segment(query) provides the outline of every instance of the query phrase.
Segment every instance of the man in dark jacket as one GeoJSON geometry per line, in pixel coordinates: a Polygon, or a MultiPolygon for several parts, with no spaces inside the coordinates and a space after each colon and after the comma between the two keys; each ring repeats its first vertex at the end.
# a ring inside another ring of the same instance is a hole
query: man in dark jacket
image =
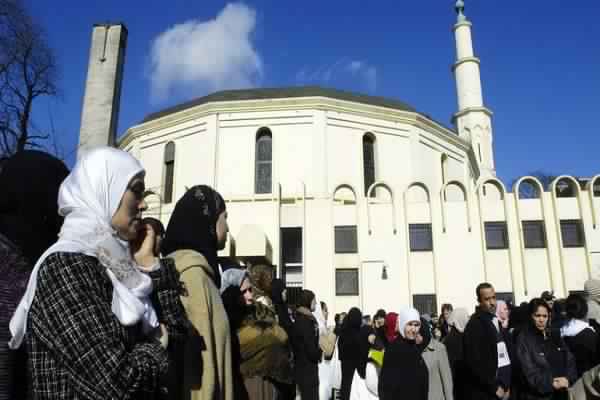
{"type": "Polygon", "coordinates": [[[468,377],[466,381],[466,391],[467,399],[479,400],[506,399],[510,396],[511,372],[511,366],[508,348],[509,341],[507,337],[507,333],[498,322],[495,316],[496,304],[496,295],[493,286],[488,283],[481,283],[476,290],[478,305],[476,313],[472,316],[464,331],[464,351],[468,377]]]}

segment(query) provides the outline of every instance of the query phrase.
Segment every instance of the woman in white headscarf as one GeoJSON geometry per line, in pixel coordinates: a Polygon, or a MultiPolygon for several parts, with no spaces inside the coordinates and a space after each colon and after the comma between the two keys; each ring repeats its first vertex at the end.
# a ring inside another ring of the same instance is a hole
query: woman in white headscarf
{"type": "Polygon", "coordinates": [[[398,331],[400,335],[386,350],[379,380],[379,398],[383,400],[394,400],[404,398],[414,400],[428,400],[428,369],[421,355],[421,350],[417,345],[416,341],[421,325],[419,313],[415,308],[406,308],[399,313],[398,322],[398,331]]]}
{"type": "Polygon", "coordinates": [[[58,200],[59,212],[65,219],[59,240],[40,257],[33,270],[25,293],[10,323],[12,338],[9,345],[16,349],[25,341],[28,351],[32,383],[31,388],[35,399],[79,398],[94,399],[153,399],[166,395],[160,383],[164,378],[168,367],[167,345],[183,338],[186,332],[185,313],[179,299],[179,281],[173,264],[154,257],[154,230],[141,224],[141,213],[145,206],[144,170],[139,162],[126,152],[111,148],[98,148],[85,153],[60,187],[58,200]],[[130,249],[129,242],[138,239],[139,248],[130,249]]]}

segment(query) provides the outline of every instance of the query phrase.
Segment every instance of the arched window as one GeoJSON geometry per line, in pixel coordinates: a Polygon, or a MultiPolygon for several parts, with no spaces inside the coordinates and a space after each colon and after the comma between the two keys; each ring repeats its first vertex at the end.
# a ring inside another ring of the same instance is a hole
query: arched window
{"type": "Polygon", "coordinates": [[[255,150],[255,193],[259,194],[272,193],[272,132],[267,128],[262,128],[258,130],[256,137],[255,150]]]}
{"type": "MultiPolygon", "coordinates": [[[[375,181],[376,174],[375,167],[375,138],[371,133],[366,133],[363,137],[362,141],[363,153],[363,165],[364,183],[364,187],[365,197],[368,193],[368,190],[375,181]]],[[[375,197],[375,189],[370,196],[375,197]]]]}
{"type": "Polygon", "coordinates": [[[164,152],[164,173],[163,196],[163,201],[167,204],[172,202],[173,196],[174,175],[175,153],[175,143],[171,141],[166,144],[164,152]]]}

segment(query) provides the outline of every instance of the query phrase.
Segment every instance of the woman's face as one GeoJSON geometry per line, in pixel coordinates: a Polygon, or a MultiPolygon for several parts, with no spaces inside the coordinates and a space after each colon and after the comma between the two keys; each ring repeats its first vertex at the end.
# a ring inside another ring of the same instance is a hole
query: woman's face
{"type": "Polygon", "coordinates": [[[244,278],[241,285],[240,290],[245,305],[251,305],[253,302],[253,293],[251,284],[248,278],[244,278]]]}
{"type": "Polygon", "coordinates": [[[145,187],[144,178],[144,174],[140,173],[132,178],[128,185],[126,190],[122,197],[119,207],[112,217],[111,224],[120,238],[127,241],[134,240],[142,227],[141,222],[141,213],[147,206],[144,200],[145,187]]]}
{"type": "Polygon", "coordinates": [[[509,310],[507,305],[505,304],[500,304],[499,306],[498,315],[499,319],[503,320],[507,320],[509,317],[509,310]]]}
{"type": "Polygon", "coordinates": [[[411,321],[405,325],[404,330],[404,338],[408,340],[416,340],[419,333],[420,328],[421,324],[420,321],[411,321]]]}
{"type": "Polygon", "coordinates": [[[541,306],[537,308],[537,309],[532,316],[535,326],[538,330],[543,331],[545,330],[549,316],[548,311],[545,307],[541,306]]]}
{"type": "Polygon", "coordinates": [[[227,220],[228,215],[226,210],[219,215],[216,225],[217,243],[219,251],[220,250],[224,249],[227,241],[227,235],[229,231],[227,220]]]}
{"type": "Polygon", "coordinates": [[[446,322],[447,321],[450,315],[451,311],[449,308],[445,308],[443,312],[443,318],[446,322]]]}
{"type": "Polygon", "coordinates": [[[316,310],[316,300],[317,299],[313,298],[311,305],[310,311],[313,312],[316,310]]]}

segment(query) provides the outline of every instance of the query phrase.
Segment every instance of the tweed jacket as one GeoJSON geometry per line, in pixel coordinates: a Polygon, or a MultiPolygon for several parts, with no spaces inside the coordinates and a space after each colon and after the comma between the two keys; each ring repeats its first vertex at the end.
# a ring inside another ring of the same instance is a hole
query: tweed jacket
{"type": "MultiPolygon", "coordinates": [[[[168,366],[168,355],[158,342],[142,334],[140,324],[133,326],[123,326],[114,315],[111,310],[113,288],[105,269],[95,258],[77,253],[54,253],[45,260],[39,271],[37,288],[28,319],[28,328],[26,337],[32,386],[33,399],[88,399],[92,400],[117,399],[156,399],[168,396],[161,384],[165,378],[168,366]]],[[[154,285],[152,300],[161,322],[167,326],[170,346],[182,341],[187,333],[188,325],[183,307],[179,299],[180,286],[177,272],[171,261],[162,260],[160,269],[150,274],[154,285]]]]}

